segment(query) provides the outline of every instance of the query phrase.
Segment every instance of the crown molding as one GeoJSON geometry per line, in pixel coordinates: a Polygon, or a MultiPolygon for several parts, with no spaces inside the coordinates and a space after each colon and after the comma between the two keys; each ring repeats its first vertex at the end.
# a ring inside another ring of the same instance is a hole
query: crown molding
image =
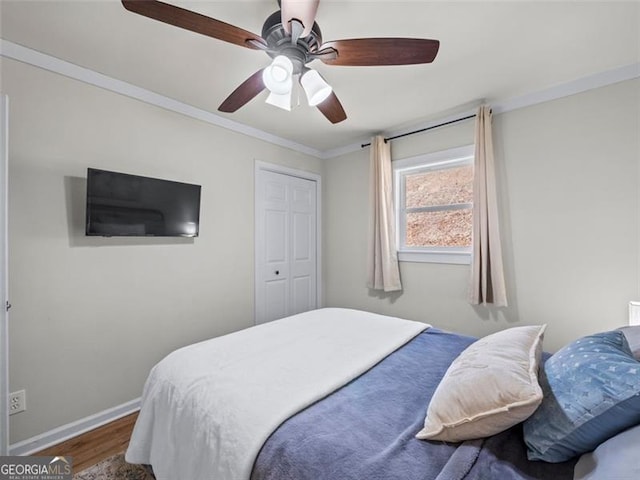
{"type": "MultiPolygon", "coordinates": [[[[594,74],[528,94],[504,100],[487,101],[478,103],[489,103],[495,115],[535,105],[573,95],[640,77],[640,63],[635,63],[594,74]]],[[[418,124],[403,129],[383,132],[385,137],[391,137],[404,134],[413,131],[456,120],[475,113],[475,109],[471,109],[424,123],[418,124]]],[[[363,141],[331,150],[322,151],[322,159],[328,159],[333,158],[360,150],[363,143],[369,142],[370,138],[363,141]]]]}
{"type": "Polygon", "coordinates": [[[0,39],[0,56],[16,60],[34,66],[92,85],[171,111],[217,126],[243,134],[317,158],[322,158],[322,151],[310,147],[269,133],[246,125],[154,92],[57,58],[17,44],[4,39],[0,39]]]}
{"type": "Polygon", "coordinates": [[[636,63],[593,74],[568,82],[560,84],[535,92],[501,101],[490,102],[494,114],[504,113],[573,95],[640,77],[640,63],[636,63]]]}
{"type": "MultiPolygon", "coordinates": [[[[368,142],[370,138],[363,138],[360,142],[326,150],[319,150],[241,123],[131,84],[20,45],[4,39],[0,39],[0,56],[12,59],[99,87],[146,103],[249,136],[320,159],[331,159],[360,150],[362,143],[368,142]]],[[[594,74],[528,94],[504,100],[490,101],[494,114],[505,113],[514,110],[531,106],[613,84],[640,77],[640,62],[594,74]]],[[[465,116],[468,111],[399,130],[384,132],[385,136],[393,136],[420,129],[465,116]]]]}

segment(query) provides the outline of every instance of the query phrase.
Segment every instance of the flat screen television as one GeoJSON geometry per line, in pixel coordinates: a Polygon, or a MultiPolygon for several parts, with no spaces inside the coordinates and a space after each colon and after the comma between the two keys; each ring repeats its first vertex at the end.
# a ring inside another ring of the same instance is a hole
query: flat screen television
{"type": "Polygon", "coordinates": [[[199,221],[201,186],[103,170],[88,168],[87,177],[86,236],[132,236],[197,237],[199,233],[199,221]]]}

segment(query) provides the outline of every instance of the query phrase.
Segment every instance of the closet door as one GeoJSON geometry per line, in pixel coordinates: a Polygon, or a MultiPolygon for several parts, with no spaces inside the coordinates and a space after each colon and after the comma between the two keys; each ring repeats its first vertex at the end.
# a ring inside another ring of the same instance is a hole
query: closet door
{"type": "Polygon", "coordinates": [[[256,323],[262,323],[317,308],[317,208],[316,193],[317,185],[315,181],[286,174],[258,168],[256,176],[256,323]]]}

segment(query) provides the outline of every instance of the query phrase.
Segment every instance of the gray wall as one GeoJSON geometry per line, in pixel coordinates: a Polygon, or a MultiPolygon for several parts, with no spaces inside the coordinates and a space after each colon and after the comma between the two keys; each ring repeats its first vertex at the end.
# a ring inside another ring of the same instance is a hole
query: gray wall
{"type": "Polygon", "coordinates": [[[253,273],[254,225],[253,184],[255,159],[321,173],[321,161],[127,98],[101,89],[10,60],[2,60],[2,91],[10,96],[9,214],[10,256],[9,290],[12,303],[10,333],[10,390],[26,389],[28,411],[11,417],[11,443],[16,442],[136,398],[152,365],[176,347],[250,326],[253,320],[253,273]],[[87,166],[202,184],[201,227],[198,239],[104,239],[84,236],[84,208],[87,166]]]}
{"type": "MultiPolygon", "coordinates": [[[[468,266],[404,263],[400,266],[405,289],[401,295],[378,296],[365,289],[368,179],[368,150],[324,162],[10,60],[1,60],[2,91],[10,96],[10,273],[11,315],[10,390],[27,389],[28,411],[11,417],[11,439],[13,443],[136,398],[151,366],[170,351],[185,344],[250,326],[253,318],[253,178],[254,158],[323,174],[325,304],[353,307],[429,322],[443,328],[480,335],[513,325],[548,322],[546,347],[552,350],[580,335],[625,323],[628,300],[640,298],[638,275],[640,270],[638,186],[640,182],[639,110],[640,82],[632,81],[497,116],[494,122],[501,189],[500,193],[511,307],[499,310],[470,306],[465,302],[468,266]],[[89,166],[202,184],[201,236],[194,240],[85,238],[83,230],[85,178],[89,166]]],[[[393,142],[393,156],[397,159],[472,143],[473,124],[466,123],[393,142]]]]}
{"type": "MultiPolygon", "coordinates": [[[[400,294],[378,295],[365,287],[368,216],[368,149],[328,161],[325,167],[325,292],[327,305],[358,308],[427,322],[439,327],[480,336],[514,325],[548,323],[545,349],[555,350],[578,336],[626,324],[628,301],[639,298],[639,242],[640,81],[634,80],[495,116],[494,125],[506,271],[510,306],[502,309],[470,306],[466,301],[469,266],[402,262],[401,269],[404,291],[400,294]]],[[[473,121],[397,140],[392,142],[392,159],[398,159],[473,143],[473,121]]]]}

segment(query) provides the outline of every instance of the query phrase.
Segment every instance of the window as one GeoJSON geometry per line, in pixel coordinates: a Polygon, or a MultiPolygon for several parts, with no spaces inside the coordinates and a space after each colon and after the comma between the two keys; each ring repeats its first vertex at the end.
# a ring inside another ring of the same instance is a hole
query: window
{"type": "Polygon", "coordinates": [[[434,262],[439,263],[470,263],[472,238],[473,164],[474,147],[471,145],[394,162],[395,192],[398,241],[398,255],[400,261],[434,262]]]}

